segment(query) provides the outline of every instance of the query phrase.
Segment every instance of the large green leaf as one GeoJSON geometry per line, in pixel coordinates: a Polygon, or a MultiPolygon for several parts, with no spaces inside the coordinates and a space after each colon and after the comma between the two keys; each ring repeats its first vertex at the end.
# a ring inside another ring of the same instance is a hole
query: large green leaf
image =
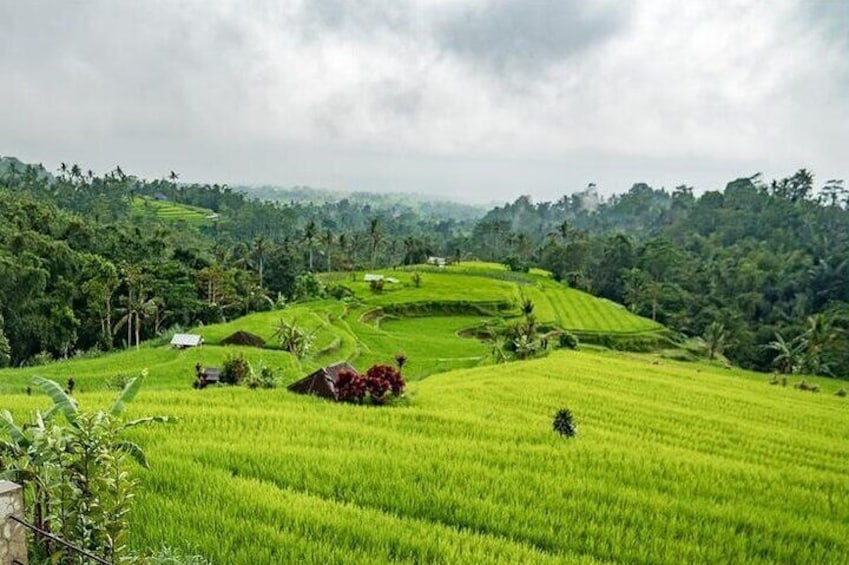
{"type": "Polygon", "coordinates": [[[137,394],[140,389],[144,379],[148,374],[147,369],[143,369],[139,377],[134,378],[129,381],[113,403],[110,409],[110,414],[114,416],[122,414],[126,408],[126,403],[131,401],[137,394]]]}
{"type": "Polygon", "coordinates": [[[2,410],[0,413],[0,425],[9,435],[17,446],[25,448],[29,446],[30,442],[20,428],[17,427],[14,422],[11,413],[7,410],[2,410]]]}
{"type": "MultiPolygon", "coordinates": [[[[77,414],[77,406],[75,401],[69,396],[65,392],[59,384],[54,381],[38,376],[32,378],[32,383],[40,388],[52,399],[55,408],[61,411],[65,416],[67,421],[72,424],[76,424],[77,414]]],[[[48,410],[48,414],[52,414],[54,409],[48,410]]]]}
{"type": "Polygon", "coordinates": [[[166,416],[153,416],[151,417],[146,417],[126,422],[121,426],[121,430],[129,428],[152,423],[175,423],[177,418],[166,416]]]}
{"type": "Polygon", "coordinates": [[[127,454],[135,460],[140,465],[144,468],[149,468],[148,460],[141,446],[134,442],[126,440],[122,440],[113,445],[116,450],[121,451],[127,454]]]}

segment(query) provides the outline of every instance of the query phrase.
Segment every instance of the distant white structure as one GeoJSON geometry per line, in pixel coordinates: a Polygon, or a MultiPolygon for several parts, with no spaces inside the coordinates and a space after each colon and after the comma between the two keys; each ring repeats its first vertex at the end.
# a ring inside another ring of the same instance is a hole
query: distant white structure
{"type": "Polygon", "coordinates": [[[383,275],[379,274],[364,274],[364,282],[381,281],[392,283],[396,283],[400,282],[399,279],[392,277],[387,277],[383,275]]]}
{"type": "Polygon", "coordinates": [[[443,257],[430,256],[427,260],[427,264],[431,265],[435,265],[439,267],[443,267],[447,265],[447,260],[443,257]]]}
{"type": "Polygon", "coordinates": [[[175,334],[171,340],[170,344],[180,349],[191,347],[197,347],[203,344],[203,340],[202,336],[194,334],[175,334]]]}

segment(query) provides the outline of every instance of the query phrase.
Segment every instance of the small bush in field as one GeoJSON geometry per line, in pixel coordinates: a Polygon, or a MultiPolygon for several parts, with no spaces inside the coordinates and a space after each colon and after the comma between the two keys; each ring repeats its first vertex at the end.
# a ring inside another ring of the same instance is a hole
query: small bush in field
{"type": "Polygon", "coordinates": [[[366,395],[366,382],[364,377],[355,371],[346,370],[339,373],[336,382],[337,399],[344,402],[361,403],[366,395]]]}
{"type": "Polygon", "coordinates": [[[554,431],[566,437],[574,437],[577,432],[576,424],[574,422],[573,416],[570,410],[566,409],[559,409],[556,413],[553,420],[553,427],[554,431]]]}
{"type": "Polygon", "coordinates": [[[104,380],[104,384],[107,389],[114,390],[123,390],[130,381],[134,378],[128,374],[124,373],[118,373],[108,377],[104,380]]]}
{"type": "Polygon", "coordinates": [[[809,383],[804,379],[801,380],[793,386],[799,390],[814,392],[819,392],[820,390],[819,385],[809,383]]]}
{"type": "Polygon", "coordinates": [[[841,388],[835,392],[836,396],[841,397],[845,397],[847,396],[847,392],[845,388],[841,388]]]}
{"type": "Polygon", "coordinates": [[[577,336],[568,331],[564,330],[559,334],[558,339],[558,343],[561,348],[576,349],[578,348],[579,342],[577,336]]]}
{"type": "Polygon", "coordinates": [[[384,281],[381,279],[375,279],[370,281],[370,290],[375,293],[379,293],[383,291],[384,287],[384,281]]]}
{"type": "Polygon", "coordinates": [[[394,397],[400,396],[403,392],[406,386],[403,378],[398,370],[388,365],[374,365],[367,370],[366,375],[366,384],[369,395],[373,403],[380,404],[384,404],[388,399],[390,394],[394,397]]]}
{"type": "Polygon", "coordinates": [[[420,273],[416,271],[412,275],[411,279],[416,289],[417,288],[421,288],[422,278],[420,273]]]}
{"type": "Polygon", "coordinates": [[[244,379],[248,378],[252,371],[250,364],[244,357],[240,355],[232,356],[225,359],[220,375],[220,383],[235,385],[240,383],[244,379]]]}
{"type": "Polygon", "coordinates": [[[339,374],[336,381],[337,399],[344,402],[361,403],[366,400],[374,404],[384,404],[391,398],[401,396],[405,389],[406,383],[398,370],[388,365],[374,365],[362,375],[353,371],[344,371],[339,374]]]}

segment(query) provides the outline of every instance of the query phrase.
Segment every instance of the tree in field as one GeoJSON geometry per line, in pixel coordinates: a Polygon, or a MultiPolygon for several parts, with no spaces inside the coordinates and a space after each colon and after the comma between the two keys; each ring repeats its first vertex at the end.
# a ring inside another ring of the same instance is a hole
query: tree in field
{"type": "Polygon", "coordinates": [[[805,371],[815,374],[828,374],[830,369],[823,359],[823,351],[837,336],[831,320],[823,314],[816,314],[808,317],[806,330],[799,338],[799,348],[802,353],[802,363],[805,371]]]}
{"type": "Polygon", "coordinates": [[[275,328],[274,336],[278,341],[280,347],[299,358],[306,356],[312,347],[316,330],[312,332],[308,332],[298,325],[296,320],[289,322],[284,318],[280,318],[275,328]]]}
{"type": "Polygon", "coordinates": [[[723,323],[713,321],[706,329],[703,338],[707,346],[709,360],[713,360],[718,354],[722,354],[729,341],[729,335],[723,323]]]}
{"type": "Polygon", "coordinates": [[[802,351],[798,340],[787,341],[781,334],[777,332],[774,340],[767,345],[767,348],[775,352],[775,356],[772,363],[781,374],[791,374],[799,371],[802,364],[802,351]]]}
{"type": "Polygon", "coordinates": [[[124,314],[116,323],[112,333],[116,333],[123,326],[127,326],[127,348],[132,347],[134,334],[135,338],[135,345],[138,350],[140,342],[141,320],[153,312],[155,305],[154,299],[147,294],[147,278],[138,265],[125,265],[122,271],[127,290],[127,294],[123,297],[123,306],[118,310],[124,314]]]}

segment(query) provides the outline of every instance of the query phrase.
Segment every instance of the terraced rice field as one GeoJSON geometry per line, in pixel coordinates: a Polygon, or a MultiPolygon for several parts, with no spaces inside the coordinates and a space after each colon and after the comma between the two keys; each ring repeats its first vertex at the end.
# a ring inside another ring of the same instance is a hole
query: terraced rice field
{"type": "Polygon", "coordinates": [[[399,283],[385,283],[383,293],[373,293],[363,278],[363,273],[329,276],[331,281],[348,286],[361,299],[371,305],[380,306],[429,302],[476,302],[507,305],[516,314],[524,299],[530,299],[534,304],[534,313],[540,322],[551,323],[568,330],[615,334],[651,333],[662,330],[662,326],[648,319],[635,315],[620,305],[568,287],[553,280],[548,273],[538,270],[527,274],[510,272],[502,265],[477,262],[466,262],[440,269],[421,267],[395,271],[375,271],[386,276],[397,278],[399,283]],[[416,288],[412,281],[413,270],[418,270],[422,278],[421,288],[416,288]]]}
{"type": "Polygon", "coordinates": [[[136,197],[133,202],[134,212],[141,215],[152,215],[164,220],[171,221],[183,221],[190,225],[211,225],[213,221],[211,218],[214,214],[213,210],[176,203],[169,201],[159,201],[151,198],[143,197],[136,197]]]}
{"type": "MultiPolygon", "coordinates": [[[[849,551],[849,400],[833,395],[838,383],[818,378],[824,392],[817,394],[767,385],[767,376],[697,364],[678,364],[643,355],[596,352],[559,352],[541,360],[447,372],[411,384],[407,401],[389,408],[341,405],[285,392],[222,388],[200,391],[145,388],[132,407],[132,415],[165,414],[179,417],[178,425],[136,431],[134,438],[147,447],[152,469],[138,472],[143,485],[133,517],[132,543],[138,547],[166,544],[228,564],[253,563],[844,563],[849,551]],[[554,411],[565,406],[573,411],[579,428],[576,439],[560,438],[549,429],[554,411]]],[[[3,403],[19,414],[49,403],[43,398],[7,394],[3,403]]],[[[105,405],[111,394],[81,394],[83,405],[105,405]]]]}

